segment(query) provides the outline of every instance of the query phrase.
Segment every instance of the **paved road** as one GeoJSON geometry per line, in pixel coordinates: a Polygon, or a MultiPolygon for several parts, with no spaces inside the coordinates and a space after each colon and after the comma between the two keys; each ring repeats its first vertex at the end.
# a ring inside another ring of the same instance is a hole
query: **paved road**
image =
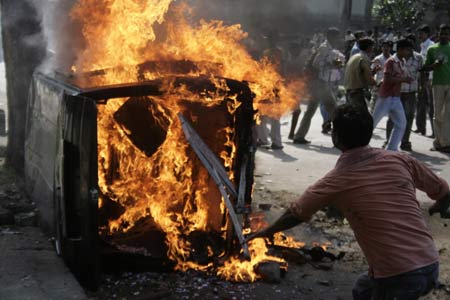
{"type": "MultiPolygon", "coordinates": [[[[73,275],[64,264],[62,259],[58,257],[47,237],[43,235],[38,227],[22,227],[0,226],[0,300],[82,300],[87,298],[83,290],[75,279],[73,275]]],[[[6,84],[4,74],[4,63],[0,62],[0,109],[6,111],[6,84]]],[[[12,176],[3,174],[9,172],[3,169],[3,159],[0,157],[0,178],[7,178],[12,176]]],[[[4,192],[9,183],[0,179],[0,192],[4,192]]],[[[6,137],[0,136],[0,146],[5,147],[7,142],[6,137]]],[[[0,204],[4,204],[5,199],[0,199],[0,204]]]]}
{"type": "Polygon", "coordinates": [[[2,110],[5,112],[6,120],[5,126],[7,126],[7,106],[6,87],[5,69],[5,65],[1,58],[0,60],[0,110],[2,110]]]}
{"type": "MultiPolygon", "coordinates": [[[[324,135],[320,132],[322,120],[318,111],[313,119],[310,132],[306,139],[313,141],[308,145],[294,145],[287,137],[290,127],[290,115],[282,119],[282,137],[284,144],[284,150],[267,150],[259,148],[256,162],[257,164],[256,173],[259,177],[258,180],[269,189],[273,191],[286,191],[299,194],[318,179],[323,176],[334,167],[340,153],[337,149],[333,148],[330,135],[324,135]]],[[[430,151],[432,144],[432,139],[412,133],[411,139],[414,151],[410,154],[426,163],[436,172],[441,176],[450,180],[450,155],[430,151]]],[[[384,141],[386,120],[382,120],[379,127],[375,131],[374,138],[372,139],[371,146],[376,147],[381,147],[384,141]]],[[[420,200],[427,201],[426,195],[420,192],[418,194],[420,200]]]]}

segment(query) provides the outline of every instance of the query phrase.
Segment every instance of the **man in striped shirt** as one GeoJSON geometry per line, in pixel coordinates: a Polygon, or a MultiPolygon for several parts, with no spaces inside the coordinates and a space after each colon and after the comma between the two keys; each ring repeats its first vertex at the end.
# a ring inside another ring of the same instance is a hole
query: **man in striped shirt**
{"type": "MultiPolygon", "coordinates": [[[[410,137],[412,125],[415,116],[416,108],[417,94],[419,82],[420,70],[422,69],[424,62],[423,56],[416,52],[411,48],[409,53],[405,58],[405,65],[404,65],[407,76],[413,80],[409,83],[402,83],[401,88],[401,93],[400,98],[404,109],[406,120],[406,128],[399,148],[406,151],[412,151],[412,146],[410,141],[410,137]]],[[[389,139],[393,126],[392,118],[389,118],[386,131],[387,135],[387,140],[389,139]]],[[[413,43],[412,38],[408,38],[413,43]]]]}
{"type": "Polygon", "coordinates": [[[305,191],[274,224],[249,236],[247,240],[259,237],[271,237],[276,232],[289,229],[303,222],[309,221],[314,213],[325,206],[333,205],[346,217],[367,260],[370,270],[359,277],[352,291],[354,300],[363,300],[376,299],[381,300],[404,299],[416,300],[434,288],[438,280],[439,254],[435,246],[416,196],[416,188],[426,192],[428,196],[436,201],[429,210],[430,214],[439,212],[442,217],[447,217],[450,200],[449,186],[445,179],[439,177],[425,165],[407,154],[368,147],[373,131],[373,121],[368,111],[348,104],[337,108],[334,116],[332,137],[334,145],[343,152],[332,170],[305,191]]]}

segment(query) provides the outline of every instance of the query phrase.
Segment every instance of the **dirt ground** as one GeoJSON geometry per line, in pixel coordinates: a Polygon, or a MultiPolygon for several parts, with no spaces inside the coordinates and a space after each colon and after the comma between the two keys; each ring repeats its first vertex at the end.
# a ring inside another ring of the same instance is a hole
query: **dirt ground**
{"type": "MultiPolygon", "coordinates": [[[[324,265],[332,267],[328,271],[316,264],[300,264],[288,260],[288,271],[278,284],[261,281],[254,283],[232,283],[198,272],[181,273],[177,272],[135,272],[125,271],[113,273],[103,273],[100,287],[97,292],[86,291],[88,299],[93,300],[121,299],[136,300],[164,299],[171,300],[185,299],[256,300],[274,299],[281,300],[287,299],[324,300],[351,300],[351,288],[356,277],[367,270],[367,264],[355,240],[351,230],[346,222],[327,218],[323,212],[318,212],[310,223],[300,225],[286,233],[310,246],[316,243],[329,245],[329,251],[333,253],[345,252],[345,256],[341,260],[333,262],[325,261],[324,265]]],[[[316,143],[322,137],[324,146],[312,146],[308,148],[296,148],[287,144],[285,154],[260,153],[260,163],[269,162],[272,167],[275,160],[279,160],[279,169],[292,168],[288,176],[295,176],[300,186],[289,187],[288,180],[277,180],[277,170],[273,167],[268,174],[269,167],[261,168],[255,175],[256,183],[254,189],[253,212],[261,212],[260,207],[271,209],[263,211],[269,223],[276,219],[292,201],[300,195],[291,190],[302,190],[305,186],[323,175],[324,170],[329,169],[338,154],[327,144],[326,137],[316,134],[316,143]],[[301,167],[311,170],[308,175],[298,176],[301,167]],[[313,167],[324,163],[328,164],[320,167],[313,167]]],[[[450,220],[444,220],[436,216],[430,218],[426,212],[431,202],[423,202],[423,212],[440,253],[440,278],[442,286],[428,295],[422,300],[450,300],[450,220]]],[[[34,205],[24,197],[20,178],[15,177],[1,167],[4,147],[0,147],[0,210],[9,210],[14,217],[20,213],[28,214],[34,212],[34,205]]],[[[0,226],[0,236],[3,240],[31,238],[34,244],[26,246],[34,251],[53,251],[51,241],[44,237],[29,236],[30,227],[25,228],[20,226],[35,225],[35,217],[19,219],[26,223],[21,225],[7,226],[0,226]]],[[[448,158],[437,158],[418,153],[418,158],[430,162],[430,166],[444,178],[448,178],[448,158]]],[[[12,277],[3,263],[3,279],[12,277]]],[[[36,289],[40,283],[36,280],[36,289]]]]}
{"type": "MultiPolygon", "coordinates": [[[[158,272],[123,272],[103,274],[100,289],[96,292],[86,292],[90,300],[122,299],[133,300],[165,299],[170,300],[182,299],[259,300],[269,299],[342,300],[351,299],[351,288],[353,282],[359,274],[366,271],[367,265],[348,225],[345,221],[327,218],[323,212],[318,212],[312,221],[292,229],[287,233],[310,246],[316,243],[329,245],[329,251],[333,253],[345,252],[344,258],[334,262],[325,262],[325,266],[331,266],[331,270],[324,270],[308,263],[300,264],[288,260],[288,269],[280,283],[269,283],[262,281],[254,283],[233,283],[224,281],[212,276],[196,272],[181,273],[177,272],[162,273],[158,272]]],[[[429,300],[441,300],[450,299],[450,239],[449,230],[450,220],[443,220],[436,216],[431,218],[426,213],[426,205],[424,205],[424,215],[431,229],[441,256],[441,266],[440,279],[443,286],[422,299],[429,300]]],[[[299,195],[282,191],[270,191],[258,176],[255,188],[253,207],[254,212],[262,212],[260,206],[266,209],[264,213],[269,223],[280,215],[292,200],[296,199],[299,195]]],[[[8,170],[0,169],[0,197],[2,207],[27,211],[33,211],[31,203],[21,194],[21,184],[15,184],[13,180],[21,180],[10,175],[8,170]],[[13,201],[21,205],[10,206],[13,201]]],[[[2,231],[6,236],[10,232],[27,232],[21,227],[2,226],[2,231]]],[[[38,248],[51,249],[51,242],[42,238],[38,248]]],[[[19,239],[27,235],[16,235],[15,239],[19,239]]]]}
{"type": "MultiPolygon", "coordinates": [[[[367,270],[367,264],[349,226],[346,222],[327,218],[324,212],[318,212],[310,223],[298,226],[287,233],[310,246],[316,243],[330,245],[329,251],[334,253],[345,252],[344,259],[326,264],[332,266],[331,270],[319,269],[310,264],[297,264],[289,261],[288,270],[281,282],[276,284],[261,281],[254,283],[238,284],[223,281],[215,277],[196,272],[180,273],[134,273],[130,272],[115,274],[104,274],[102,281],[102,286],[98,292],[88,294],[91,300],[118,299],[200,299],[243,300],[248,299],[263,300],[267,299],[344,300],[351,299],[351,291],[352,285],[357,276],[367,270]]],[[[441,256],[441,267],[440,278],[442,287],[422,299],[426,300],[441,300],[450,299],[450,237],[448,233],[450,220],[443,220],[436,216],[431,219],[425,212],[424,206],[424,214],[432,232],[441,256]]],[[[273,220],[280,215],[291,201],[295,200],[298,195],[281,191],[273,192],[256,183],[253,208],[255,212],[260,211],[259,204],[269,204],[270,210],[264,212],[269,222],[273,220]]]]}

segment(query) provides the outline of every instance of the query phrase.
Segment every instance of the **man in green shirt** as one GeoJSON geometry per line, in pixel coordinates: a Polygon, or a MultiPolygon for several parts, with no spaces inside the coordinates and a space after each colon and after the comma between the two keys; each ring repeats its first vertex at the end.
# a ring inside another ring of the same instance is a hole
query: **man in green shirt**
{"type": "Polygon", "coordinates": [[[423,71],[433,71],[433,83],[432,81],[435,112],[434,122],[435,130],[435,138],[432,150],[448,153],[450,153],[450,42],[450,26],[446,24],[440,25],[439,39],[439,43],[436,44],[429,47],[427,54],[426,62],[423,71]]]}

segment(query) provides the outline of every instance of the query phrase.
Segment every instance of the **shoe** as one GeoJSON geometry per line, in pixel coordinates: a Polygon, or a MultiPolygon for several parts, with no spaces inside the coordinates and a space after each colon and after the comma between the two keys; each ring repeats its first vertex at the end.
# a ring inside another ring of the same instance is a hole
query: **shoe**
{"type": "Polygon", "coordinates": [[[434,139],[436,137],[434,136],[436,135],[432,134],[426,137],[434,139]]]}
{"type": "Polygon", "coordinates": [[[331,131],[332,127],[331,122],[326,122],[322,124],[322,132],[323,134],[327,134],[331,131]]]}
{"type": "Polygon", "coordinates": [[[412,151],[412,146],[410,142],[406,142],[408,143],[403,143],[400,145],[400,149],[406,151],[412,151]]]}
{"type": "Polygon", "coordinates": [[[309,144],[312,142],[310,141],[309,141],[304,138],[297,138],[293,140],[293,143],[296,144],[309,144]]]}
{"type": "Polygon", "coordinates": [[[259,139],[256,143],[256,146],[262,148],[270,148],[270,144],[261,142],[259,139]]]}
{"type": "Polygon", "coordinates": [[[429,150],[431,151],[435,151],[445,153],[450,153],[450,146],[448,147],[434,147],[429,150]]]}
{"type": "Polygon", "coordinates": [[[293,140],[294,139],[294,135],[293,134],[289,134],[288,137],[289,140],[293,140]]]}
{"type": "Polygon", "coordinates": [[[280,150],[284,148],[282,145],[280,145],[272,144],[270,148],[274,150],[280,150]]]}

